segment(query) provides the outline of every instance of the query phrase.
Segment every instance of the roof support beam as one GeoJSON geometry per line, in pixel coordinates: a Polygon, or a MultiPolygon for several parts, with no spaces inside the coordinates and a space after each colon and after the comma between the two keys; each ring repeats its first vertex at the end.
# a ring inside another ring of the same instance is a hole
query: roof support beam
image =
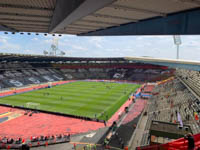
{"type": "Polygon", "coordinates": [[[7,22],[3,23],[9,26],[11,26],[20,27],[18,28],[22,27],[22,28],[24,27],[28,27],[32,26],[36,27],[40,28],[38,27],[48,28],[48,25],[36,24],[26,23],[28,24],[20,23],[8,23],[10,22],[6,23],[7,22]]]}
{"type": "Polygon", "coordinates": [[[73,27],[67,27],[66,29],[67,31],[71,29],[75,30],[78,29],[76,30],[89,31],[93,30],[95,29],[87,28],[79,27],[75,27],[71,26],[73,27]]]}
{"type": "Polygon", "coordinates": [[[14,29],[10,28],[7,26],[0,24],[0,31],[5,31],[14,32],[18,32],[14,29]]]}
{"type": "Polygon", "coordinates": [[[27,9],[36,10],[40,10],[53,11],[53,9],[47,8],[34,7],[26,6],[17,5],[9,4],[0,4],[0,7],[9,8],[16,8],[27,9]]]}
{"type": "Polygon", "coordinates": [[[0,16],[9,16],[13,17],[17,16],[24,17],[31,17],[42,18],[46,19],[47,18],[52,18],[48,16],[37,15],[23,14],[19,13],[21,14],[15,13],[8,13],[0,12],[0,16]]]}
{"type": "Polygon", "coordinates": [[[97,29],[101,27],[97,27],[89,26],[91,27],[79,25],[73,24],[70,25],[66,28],[74,27],[75,28],[79,28],[88,29],[92,30],[93,29],[97,29]]]}
{"type": "Polygon", "coordinates": [[[105,26],[97,25],[98,26],[94,25],[89,25],[79,24],[75,23],[77,24],[70,24],[73,26],[79,26],[83,27],[96,28],[103,28],[104,30],[105,26]]]}
{"type": "Polygon", "coordinates": [[[120,25],[116,23],[112,23],[101,21],[96,21],[83,19],[79,21],[81,22],[90,23],[103,24],[113,26],[118,25],[120,25]]]}
{"type": "Polygon", "coordinates": [[[189,3],[193,4],[200,5],[200,1],[196,0],[177,0],[184,3],[189,3]]]}
{"type": "Polygon", "coordinates": [[[58,0],[56,3],[56,5],[53,16],[51,22],[50,26],[49,27],[49,32],[52,33],[58,31],[63,31],[66,26],[66,17],[67,19],[70,15],[72,13],[86,0],[58,0]]]}
{"type": "Polygon", "coordinates": [[[48,21],[41,21],[33,20],[19,19],[7,19],[3,18],[5,19],[0,18],[0,22],[16,22],[14,21],[19,22],[33,23],[44,23],[48,24],[50,22],[48,21]]]}
{"type": "Polygon", "coordinates": [[[109,18],[113,19],[117,19],[121,20],[119,19],[124,20],[128,20],[133,22],[137,22],[138,20],[130,18],[124,17],[115,16],[111,15],[107,15],[99,14],[95,13],[95,14],[90,15],[96,17],[109,18]]]}
{"type": "Polygon", "coordinates": [[[198,35],[200,34],[200,22],[199,18],[200,14],[200,8],[196,9],[195,9],[182,12],[178,13],[171,14],[166,17],[157,17],[145,20],[142,20],[138,22],[134,23],[134,22],[126,24],[123,24],[117,27],[112,27],[101,30],[99,30],[92,32],[80,34],[80,35],[85,36],[111,36],[116,35],[114,36],[121,35],[189,35],[193,34],[198,35]]]}
{"type": "Polygon", "coordinates": [[[115,4],[108,6],[109,7],[117,9],[120,9],[128,11],[135,11],[144,13],[148,13],[153,14],[159,16],[165,16],[167,15],[163,13],[150,10],[136,8],[124,6],[115,4]]]}
{"type": "Polygon", "coordinates": [[[117,0],[69,0],[58,0],[56,6],[54,13],[54,14],[49,30],[50,33],[53,33],[57,31],[61,31],[65,29],[67,26],[67,25],[71,24],[76,21],[96,11],[97,10],[102,8],[112,3],[117,0]]]}

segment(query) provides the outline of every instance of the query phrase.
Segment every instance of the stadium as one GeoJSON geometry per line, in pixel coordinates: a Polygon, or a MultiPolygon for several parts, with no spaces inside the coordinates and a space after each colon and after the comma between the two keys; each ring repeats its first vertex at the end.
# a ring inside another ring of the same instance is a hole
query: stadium
{"type": "Polygon", "coordinates": [[[106,149],[117,150],[187,150],[200,150],[200,126],[199,115],[200,96],[199,81],[200,61],[179,60],[180,35],[200,34],[199,11],[200,0],[148,0],[73,0],[69,1],[63,0],[1,0],[0,5],[0,30],[6,34],[18,34],[23,35],[40,34],[58,36],[69,34],[80,36],[86,36],[153,35],[174,35],[174,42],[177,47],[177,59],[166,59],[147,57],[65,57],[65,53],[61,51],[61,56],[57,56],[57,40],[51,46],[51,53],[44,51],[44,55],[28,54],[0,53],[0,149],[45,150],[102,150],[106,149]]]}

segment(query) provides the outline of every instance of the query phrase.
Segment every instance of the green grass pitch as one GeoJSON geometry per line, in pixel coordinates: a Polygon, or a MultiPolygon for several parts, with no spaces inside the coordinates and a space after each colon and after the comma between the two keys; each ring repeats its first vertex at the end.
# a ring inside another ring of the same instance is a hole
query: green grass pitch
{"type": "MultiPolygon", "coordinates": [[[[37,109],[63,113],[68,114],[93,118],[97,117],[99,119],[104,120],[108,120],[120,107],[128,99],[130,94],[135,92],[136,89],[140,87],[140,85],[124,83],[123,84],[119,83],[103,82],[95,82],[78,81],[56,86],[49,88],[33,91],[11,96],[0,98],[0,104],[8,104],[16,106],[27,106],[26,103],[33,103],[40,104],[37,109]]],[[[34,108],[31,105],[27,107],[34,108]]]]}

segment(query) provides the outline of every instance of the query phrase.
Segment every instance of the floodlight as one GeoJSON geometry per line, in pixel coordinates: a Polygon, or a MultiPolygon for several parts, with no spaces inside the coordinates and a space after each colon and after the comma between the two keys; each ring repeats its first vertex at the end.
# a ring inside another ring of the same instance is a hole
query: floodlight
{"type": "Polygon", "coordinates": [[[182,42],[181,41],[180,35],[175,35],[173,36],[174,40],[174,44],[177,45],[177,59],[179,59],[179,44],[180,46],[182,42]]]}
{"type": "Polygon", "coordinates": [[[44,55],[48,55],[48,51],[44,50],[43,53],[44,55]]]}
{"type": "Polygon", "coordinates": [[[174,35],[174,44],[177,45],[181,45],[181,40],[180,35],[174,35]]]}

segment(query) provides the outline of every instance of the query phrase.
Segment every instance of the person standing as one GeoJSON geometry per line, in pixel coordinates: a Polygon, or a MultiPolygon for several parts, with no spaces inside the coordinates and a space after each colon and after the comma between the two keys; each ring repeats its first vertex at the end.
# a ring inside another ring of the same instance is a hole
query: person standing
{"type": "Polygon", "coordinates": [[[187,141],[188,139],[188,150],[194,150],[195,146],[195,143],[194,138],[190,132],[188,135],[184,137],[187,141]]]}
{"type": "Polygon", "coordinates": [[[74,143],[74,150],[76,150],[76,143],[74,143]]]}
{"type": "Polygon", "coordinates": [[[93,146],[94,150],[97,150],[97,147],[95,143],[93,146]]]}

